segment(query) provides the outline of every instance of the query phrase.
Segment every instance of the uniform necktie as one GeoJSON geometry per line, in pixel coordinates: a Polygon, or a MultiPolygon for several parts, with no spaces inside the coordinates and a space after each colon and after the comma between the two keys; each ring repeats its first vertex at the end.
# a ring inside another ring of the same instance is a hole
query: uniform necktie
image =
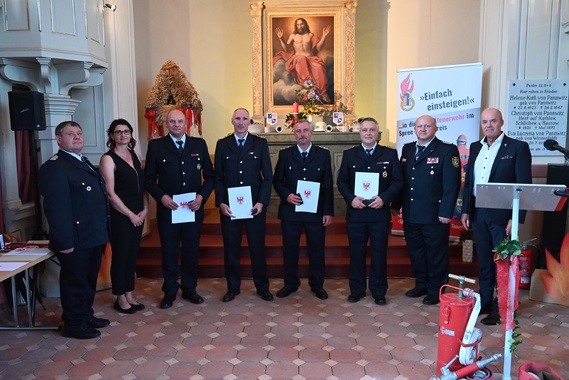
{"type": "Polygon", "coordinates": [[[81,156],[81,158],[82,162],[86,164],[88,168],[92,171],[95,171],[94,167],[92,165],[89,161],[85,156],[81,156]]]}
{"type": "Polygon", "coordinates": [[[182,155],[183,149],[183,141],[179,140],[176,141],[176,142],[178,145],[178,151],[180,155],[182,155]]]}
{"type": "Polygon", "coordinates": [[[366,154],[369,158],[370,157],[372,153],[373,148],[372,150],[372,148],[367,148],[366,150],[365,148],[366,154]]]}
{"type": "Polygon", "coordinates": [[[417,145],[417,152],[415,156],[415,160],[418,160],[419,157],[422,152],[424,151],[425,147],[426,146],[421,146],[417,145]]]}
{"type": "Polygon", "coordinates": [[[306,159],[308,152],[304,151],[306,152],[302,152],[301,155],[304,161],[306,159]]]}
{"type": "Polygon", "coordinates": [[[242,138],[238,139],[238,146],[240,150],[242,150],[244,145],[243,146],[244,142],[244,140],[245,139],[242,138]]]}

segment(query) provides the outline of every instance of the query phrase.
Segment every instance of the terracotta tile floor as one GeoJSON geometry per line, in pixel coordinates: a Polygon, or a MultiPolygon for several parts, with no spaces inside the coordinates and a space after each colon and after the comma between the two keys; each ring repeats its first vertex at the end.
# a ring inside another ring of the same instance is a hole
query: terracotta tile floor
{"type": "MultiPolygon", "coordinates": [[[[147,310],[131,315],[119,314],[112,309],[114,298],[109,290],[98,292],[95,307],[96,316],[111,319],[111,326],[103,329],[101,338],[83,341],[64,338],[56,331],[0,331],[0,379],[192,379],[260,379],[346,379],[428,379],[436,373],[439,306],[424,306],[419,299],[406,298],[403,293],[414,285],[411,279],[391,278],[387,306],[376,306],[370,296],[355,304],[347,303],[349,292],[347,279],[327,280],[325,287],[331,297],[323,302],[314,297],[304,281],[299,293],[267,303],[255,295],[252,281],[245,279],[239,296],[231,303],[220,302],[225,290],[225,279],[199,279],[198,291],[205,299],[205,303],[196,306],[178,297],[172,309],[162,310],[157,307],[161,297],[161,280],[141,279],[137,282],[137,293],[147,310]]],[[[520,322],[524,340],[512,364],[512,377],[516,380],[519,365],[529,360],[549,364],[565,378],[569,379],[569,311],[567,307],[528,300],[528,290],[521,290],[520,322]]],[[[499,326],[478,325],[484,335],[480,350],[484,358],[503,351],[503,333],[499,326]]],[[[60,308],[59,299],[46,299],[44,311],[38,307],[37,323],[46,325],[59,323],[60,308]]],[[[499,379],[503,367],[501,361],[489,367],[499,379]]],[[[274,294],[282,285],[281,280],[272,279],[271,288],[274,294]]],[[[5,325],[10,316],[5,306],[0,321],[5,325]]]]}

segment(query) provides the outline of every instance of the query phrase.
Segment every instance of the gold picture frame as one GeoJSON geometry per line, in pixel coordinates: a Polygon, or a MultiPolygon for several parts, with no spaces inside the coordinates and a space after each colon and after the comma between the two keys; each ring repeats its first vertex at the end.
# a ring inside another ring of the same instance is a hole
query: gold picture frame
{"type": "Polygon", "coordinates": [[[252,19],[253,51],[253,120],[263,123],[268,112],[277,112],[280,120],[284,120],[285,115],[292,112],[292,104],[295,100],[297,91],[303,87],[306,78],[326,78],[314,84],[324,101],[318,106],[325,111],[341,111],[354,114],[355,21],[357,0],[318,2],[312,1],[292,2],[250,2],[249,7],[252,19]],[[305,35],[312,36],[311,42],[313,49],[306,49],[309,39],[305,35]],[[303,59],[302,55],[310,57],[303,59]]]}

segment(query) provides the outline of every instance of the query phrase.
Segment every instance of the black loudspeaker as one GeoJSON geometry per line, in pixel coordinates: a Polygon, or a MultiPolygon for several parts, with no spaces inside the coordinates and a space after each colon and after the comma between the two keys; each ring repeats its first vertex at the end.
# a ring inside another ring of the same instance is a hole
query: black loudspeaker
{"type": "Polygon", "coordinates": [[[15,131],[22,130],[46,130],[46,123],[44,99],[43,93],[32,91],[12,91],[8,93],[9,97],[9,106],[10,112],[11,130],[15,131]]]}

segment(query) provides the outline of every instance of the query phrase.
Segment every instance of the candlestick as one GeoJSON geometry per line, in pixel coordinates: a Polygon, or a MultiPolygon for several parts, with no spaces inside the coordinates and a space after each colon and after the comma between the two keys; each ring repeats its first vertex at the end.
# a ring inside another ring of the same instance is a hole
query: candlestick
{"type": "Polygon", "coordinates": [[[293,105],[293,113],[294,113],[298,114],[299,110],[299,106],[297,102],[294,102],[293,105]]]}

